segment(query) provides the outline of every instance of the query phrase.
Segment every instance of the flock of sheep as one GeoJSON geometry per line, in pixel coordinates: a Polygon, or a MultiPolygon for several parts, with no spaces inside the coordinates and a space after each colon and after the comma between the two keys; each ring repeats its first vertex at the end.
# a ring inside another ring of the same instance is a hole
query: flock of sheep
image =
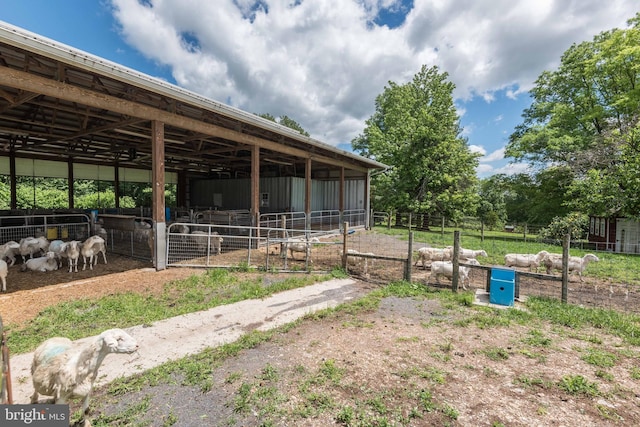
{"type": "MultiPolygon", "coordinates": [[[[430,281],[434,279],[439,283],[439,277],[444,276],[451,280],[453,273],[453,246],[443,248],[423,247],[418,250],[415,266],[420,262],[425,270],[428,262],[431,269],[430,281]]],[[[527,268],[531,271],[535,270],[537,272],[540,267],[546,267],[546,274],[552,274],[553,270],[563,270],[563,255],[542,250],[536,254],[518,254],[514,253],[506,254],[504,258],[506,267],[514,267],[527,268]]],[[[582,274],[589,263],[600,261],[595,254],[587,254],[581,257],[570,256],[567,263],[567,267],[570,274],[577,274],[582,282],[582,274]]],[[[475,250],[459,248],[459,261],[465,264],[478,265],[477,256],[487,257],[487,253],[483,250],[475,250]]],[[[460,281],[464,290],[469,282],[470,266],[459,266],[459,273],[460,281]]]]}
{"type": "Polygon", "coordinates": [[[83,260],[83,270],[89,265],[90,270],[97,264],[100,253],[107,264],[105,239],[99,235],[93,235],[83,241],[74,240],[70,241],[55,240],[49,241],[45,236],[24,238],[17,242],[12,240],[0,245],[0,279],[2,283],[2,292],[6,292],[7,279],[9,266],[14,266],[19,255],[22,261],[21,271],[35,271],[44,272],[56,270],[62,268],[64,259],[68,260],[69,273],[78,271],[78,261],[81,256],[83,260]]]}

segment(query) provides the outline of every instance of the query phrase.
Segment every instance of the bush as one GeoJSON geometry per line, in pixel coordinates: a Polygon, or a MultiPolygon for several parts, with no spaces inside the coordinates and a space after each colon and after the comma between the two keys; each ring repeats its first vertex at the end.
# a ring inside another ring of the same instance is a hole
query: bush
{"type": "Polygon", "coordinates": [[[577,240],[585,238],[588,230],[589,220],[588,215],[576,212],[573,212],[563,217],[554,217],[550,224],[546,227],[541,229],[539,233],[539,238],[545,240],[555,240],[562,241],[567,234],[570,234],[571,240],[577,240]]]}

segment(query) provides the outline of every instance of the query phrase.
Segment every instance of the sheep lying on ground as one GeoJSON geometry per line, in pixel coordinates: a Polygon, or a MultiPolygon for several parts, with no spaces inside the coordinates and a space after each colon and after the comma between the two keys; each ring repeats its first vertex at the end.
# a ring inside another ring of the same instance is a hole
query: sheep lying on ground
{"type": "Polygon", "coordinates": [[[0,246],[0,259],[5,260],[7,259],[11,261],[11,266],[15,265],[16,257],[20,252],[20,243],[13,241],[9,241],[0,246]]]}
{"type": "Polygon", "coordinates": [[[64,404],[73,398],[84,398],[83,405],[84,426],[92,425],[87,419],[90,395],[101,364],[105,357],[110,353],[132,353],[138,349],[138,345],[135,339],[121,329],[111,329],[103,332],[93,341],[85,344],[75,344],[67,338],[59,337],[50,338],[38,346],[34,353],[31,369],[34,392],[30,399],[32,404],[37,403],[39,395],[52,396],[54,404],[64,404]]]}
{"type": "Polygon", "coordinates": [[[209,234],[206,231],[196,230],[192,231],[190,235],[192,240],[193,240],[198,251],[202,252],[206,252],[210,246],[212,249],[212,254],[221,254],[221,244],[224,240],[218,233],[214,231],[209,234]]]}
{"type": "Polygon", "coordinates": [[[23,259],[23,262],[27,260],[27,257],[33,258],[35,254],[39,254],[41,252],[47,252],[49,245],[49,241],[45,237],[41,236],[42,237],[27,237],[20,240],[19,247],[19,252],[23,259]]]}
{"type": "MultiPolygon", "coordinates": [[[[582,283],[583,280],[582,273],[586,268],[589,262],[598,262],[599,258],[596,255],[588,253],[582,257],[574,256],[570,256],[567,263],[567,266],[569,274],[577,273],[582,283]]],[[[551,274],[553,270],[562,270],[562,254],[548,253],[543,257],[541,262],[546,268],[546,273],[551,274]]]]}
{"type": "Polygon", "coordinates": [[[418,257],[416,261],[415,266],[417,266],[419,261],[422,263],[423,269],[427,269],[427,261],[431,262],[436,261],[446,261],[451,260],[453,252],[453,247],[449,246],[448,247],[442,248],[425,247],[418,249],[418,257]]]}
{"type": "Polygon", "coordinates": [[[27,270],[43,272],[49,271],[53,271],[58,269],[58,262],[55,253],[47,251],[44,256],[28,259],[21,267],[21,271],[27,271],[27,270]]]}
{"type": "Polygon", "coordinates": [[[83,272],[86,268],[87,262],[87,258],[89,258],[89,265],[91,270],[93,269],[93,265],[97,265],[98,261],[98,255],[102,253],[105,265],[107,264],[106,255],[106,251],[105,240],[101,236],[95,235],[90,237],[80,244],[80,254],[83,258],[83,272]]]}
{"type": "Polygon", "coordinates": [[[459,248],[459,252],[458,256],[459,260],[466,260],[475,259],[480,256],[486,257],[488,256],[485,250],[475,250],[469,249],[459,248]]]}
{"type": "Polygon", "coordinates": [[[506,254],[504,258],[505,260],[505,266],[510,267],[516,267],[529,268],[529,272],[535,269],[536,272],[542,261],[545,255],[549,254],[548,252],[543,250],[535,254],[506,254]]]}
{"type": "Polygon", "coordinates": [[[319,239],[315,237],[308,239],[300,238],[293,238],[289,239],[283,243],[283,253],[289,252],[290,258],[295,260],[294,252],[298,252],[305,253],[305,255],[310,261],[311,249],[313,243],[319,243],[319,239]]]}
{"type": "Polygon", "coordinates": [[[6,292],[6,283],[8,272],[8,267],[7,263],[3,260],[0,260],[0,279],[2,283],[2,292],[6,292]]]}
{"type": "MultiPolygon", "coordinates": [[[[439,277],[444,276],[451,280],[453,276],[453,263],[450,261],[434,261],[431,265],[431,274],[428,281],[434,280],[439,284],[439,277]]],[[[463,289],[467,289],[467,284],[470,284],[470,279],[469,274],[472,267],[459,266],[459,281],[463,289]]],[[[465,261],[466,264],[477,265],[481,265],[475,258],[465,261]]]]}

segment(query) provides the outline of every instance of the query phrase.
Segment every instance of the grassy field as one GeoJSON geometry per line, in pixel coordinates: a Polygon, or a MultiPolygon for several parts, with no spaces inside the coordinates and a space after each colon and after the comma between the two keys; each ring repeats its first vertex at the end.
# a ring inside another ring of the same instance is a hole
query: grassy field
{"type": "MultiPolygon", "coordinates": [[[[486,231],[482,240],[479,230],[461,230],[460,237],[461,247],[473,249],[485,249],[489,258],[481,260],[483,264],[498,265],[504,265],[504,255],[508,253],[536,253],[543,250],[553,253],[562,253],[562,245],[539,241],[535,235],[528,235],[526,240],[519,234],[503,232],[486,231]]],[[[600,262],[589,264],[585,275],[622,284],[640,285],[640,256],[631,254],[624,254],[609,252],[593,252],[578,248],[570,247],[570,256],[582,256],[588,253],[593,253],[599,257],[600,262]]],[[[432,231],[414,231],[414,249],[427,244],[436,247],[443,247],[453,245],[455,229],[445,228],[443,233],[440,229],[432,231]]],[[[376,227],[374,231],[381,234],[385,234],[408,240],[408,230],[404,228],[396,228],[376,227]]]]}

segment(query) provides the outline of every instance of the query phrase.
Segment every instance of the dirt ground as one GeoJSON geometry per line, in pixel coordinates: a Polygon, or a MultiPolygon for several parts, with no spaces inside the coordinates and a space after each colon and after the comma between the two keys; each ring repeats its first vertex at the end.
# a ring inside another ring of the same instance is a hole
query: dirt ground
{"type": "MultiPolygon", "coordinates": [[[[212,387],[208,390],[180,385],[180,377],[174,383],[148,387],[113,397],[98,389],[92,401],[92,419],[117,414],[145,401],[147,405],[137,421],[140,425],[211,426],[253,426],[262,425],[295,426],[357,425],[466,426],[615,426],[640,425],[640,349],[625,344],[600,330],[573,330],[555,325],[511,323],[510,327],[484,327],[473,321],[474,311],[444,305],[437,301],[396,297],[385,299],[378,310],[354,315],[346,313],[327,318],[310,320],[268,342],[228,360],[212,371],[212,387]],[[557,386],[564,379],[578,376],[598,387],[598,395],[571,394],[557,386]],[[588,363],[584,356],[596,351],[616,355],[613,366],[601,367],[588,363]],[[329,366],[341,373],[338,380],[326,382],[317,380],[329,366]],[[272,402],[262,394],[266,390],[275,391],[279,398],[272,402]],[[532,342],[539,333],[549,342],[542,347],[532,342]],[[348,413],[351,408],[354,418],[350,424],[344,422],[348,413]]],[[[7,293],[0,297],[0,312],[5,323],[23,323],[34,317],[44,308],[59,301],[132,291],[146,294],[159,293],[168,281],[203,273],[203,269],[171,268],[158,273],[147,263],[111,255],[108,264],[98,264],[95,269],[71,273],[64,270],[47,273],[21,272],[17,266],[10,268],[7,293]]]]}

